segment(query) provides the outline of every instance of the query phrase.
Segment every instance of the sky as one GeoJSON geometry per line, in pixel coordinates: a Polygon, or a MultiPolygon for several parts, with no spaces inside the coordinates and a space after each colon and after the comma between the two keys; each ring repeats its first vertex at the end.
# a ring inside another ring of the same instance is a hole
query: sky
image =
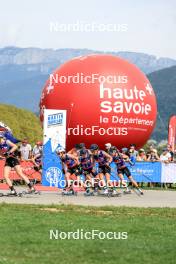
{"type": "Polygon", "coordinates": [[[104,51],[130,51],[141,52],[154,55],[158,57],[168,57],[176,59],[176,0],[122,0],[64,0],[31,0],[27,1],[23,0],[0,0],[0,48],[7,46],[30,47],[51,48],[55,49],[64,48],[85,48],[104,51]]]}

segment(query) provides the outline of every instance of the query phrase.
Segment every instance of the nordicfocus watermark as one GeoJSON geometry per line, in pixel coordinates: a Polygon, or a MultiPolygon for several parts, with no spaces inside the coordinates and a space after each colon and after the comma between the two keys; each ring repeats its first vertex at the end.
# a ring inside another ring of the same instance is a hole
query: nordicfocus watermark
{"type": "Polygon", "coordinates": [[[98,230],[93,230],[87,231],[83,229],[78,229],[75,231],[66,231],[68,232],[57,230],[50,230],[49,233],[49,239],[52,240],[124,240],[128,239],[128,232],[111,232],[113,231],[108,232],[104,232],[97,229],[98,230]]]}
{"type": "MultiPolygon", "coordinates": [[[[100,76],[97,74],[93,74],[89,76],[85,76],[81,74],[77,74],[74,76],[61,76],[50,74],[50,83],[46,90],[48,95],[54,88],[53,81],[55,85],[59,83],[59,82],[64,83],[79,83],[77,84],[84,83],[95,83],[95,81],[98,81],[99,89],[99,97],[101,101],[100,106],[100,111],[103,113],[108,113],[112,112],[120,114],[128,113],[127,114],[133,113],[136,115],[140,114],[149,115],[152,110],[150,103],[145,104],[144,101],[148,94],[152,95],[152,90],[151,86],[147,83],[145,87],[146,91],[142,90],[135,85],[135,86],[128,89],[124,87],[123,89],[119,87],[110,88],[106,83],[113,84],[127,84],[128,80],[127,76],[100,76]],[[116,100],[112,106],[112,99],[116,100]],[[87,77],[91,77],[88,81],[87,77]]],[[[104,119],[100,120],[100,123],[103,123],[104,119]]],[[[149,126],[154,124],[149,122],[149,126]]],[[[126,124],[128,121],[126,118],[126,124]]]]}
{"type": "Polygon", "coordinates": [[[125,76],[117,75],[109,75],[107,76],[101,75],[97,73],[93,73],[89,75],[85,75],[85,74],[80,72],[73,75],[64,75],[54,74],[50,74],[50,84],[51,86],[53,82],[56,84],[78,84],[93,84],[99,82],[97,83],[102,83],[117,84],[122,83],[124,84],[128,82],[128,77],[124,75],[125,76]]]}
{"type": "Polygon", "coordinates": [[[98,126],[85,127],[82,125],[77,125],[76,127],[72,128],[68,128],[67,130],[67,134],[70,135],[80,135],[93,136],[98,135],[102,136],[107,135],[109,136],[114,135],[127,135],[127,128],[125,127],[112,127],[106,128],[108,129],[98,126]]]}
{"type": "Polygon", "coordinates": [[[86,33],[93,32],[127,32],[128,30],[128,24],[122,23],[117,23],[119,24],[113,23],[105,23],[93,22],[77,21],[73,23],[61,23],[57,21],[51,21],[49,24],[49,28],[50,32],[88,32],[86,33]]]}
{"type": "MultiPolygon", "coordinates": [[[[99,180],[96,178],[92,178],[91,180],[87,180],[83,182],[82,179],[72,180],[62,180],[61,177],[62,176],[61,172],[57,171],[58,172],[58,176],[56,173],[56,171],[55,170],[55,175],[51,175],[53,174],[47,172],[47,176],[48,182],[54,183],[58,183],[54,185],[58,185],[62,188],[66,188],[68,186],[72,186],[73,189],[79,187],[89,188],[90,186],[93,188],[97,188],[95,187],[102,188],[103,185],[104,187],[104,180],[99,180]],[[54,176],[56,177],[53,177],[54,176]]],[[[108,188],[109,187],[115,186],[117,188],[126,188],[128,187],[128,183],[127,180],[123,180],[123,181],[115,179],[116,180],[108,180],[106,184],[108,188]]],[[[51,172],[51,167],[50,170],[51,172]]],[[[96,173],[96,170],[95,171],[96,173]]]]}

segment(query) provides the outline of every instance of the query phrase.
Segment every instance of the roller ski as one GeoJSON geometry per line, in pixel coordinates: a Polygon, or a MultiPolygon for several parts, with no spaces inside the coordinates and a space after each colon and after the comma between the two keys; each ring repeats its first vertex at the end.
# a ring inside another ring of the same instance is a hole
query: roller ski
{"type": "Polygon", "coordinates": [[[84,192],[84,196],[94,196],[95,195],[95,191],[93,189],[87,188],[85,194],[84,192]]]}
{"type": "Polygon", "coordinates": [[[128,189],[127,189],[123,191],[124,196],[125,195],[132,194],[132,191],[128,189]]]}
{"type": "Polygon", "coordinates": [[[64,189],[61,194],[63,195],[61,196],[77,196],[77,192],[73,190],[74,189],[68,190],[64,189]]]}
{"type": "Polygon", "coordinates": [[[144,192],[139,188],[137,188],[133,187],[132,189],[136,195],[138,195],[140,197],[144,195],[144,192]]]}
{"type": "Polygon", "coordinates": [[[97,191],[97,195],[99,196],[108,197],[108,189],[104,189],[104,190],[101,189],[97,191]]]}
{"type": "Polygon", "coordinates": [[[84,196],[94,196],[95,195],[93,191],[91,192],[86,192],[85,191],[84,196]]]}
{"type": "Polygon", "coordinates": [[[18,193],[18,196],[21,197],[27,196],[30,195],[41,195],[41,192],[36,190],[33,188],[32,189],[26,190],[18,193]]]}
{"type": "Polygon", "coordinates": [[[13,190],[13,191],[6,193],[0,193],[0,197],[18,197],[19,196],[19,192],[18,194],[17,192],[13,190]]]}
{"type": "Polygon", "coordinates": [[[115,190],[111,189],[108,191],[108,195],[106,196],[111,197],[121,197],[121,193],[118,192],[114,189],[115,190]]]}

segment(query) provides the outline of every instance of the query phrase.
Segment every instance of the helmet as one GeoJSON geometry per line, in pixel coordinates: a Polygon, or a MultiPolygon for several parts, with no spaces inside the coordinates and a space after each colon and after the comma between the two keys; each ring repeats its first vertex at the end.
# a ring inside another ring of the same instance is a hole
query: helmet
{"type": "Polygon", "coordinates": [[[97,144],[91,144],[90,149],[93,150],[98,150],[99,148],[97,144]]]}
{"type": "Polygon", "coordinates": [[[115,146],[111,146],[113,147],[110,147],[109,152],[110,153],[118,153],[119,151],[115,146]]]}
{"type": "Polygon", "coordinates": [[[81,147],[80,144],[75,144],[75,148],[78,150],[82,148],[81,147]]]}
{"type": "Polygon", "coordinates": [[[128,152],[128,148],[122,148],[122,152],[126,152],[124,153],[128,152]]]}
{"type": "Polygon", "coordinates": [[[85,143],[80,143],[79,145],[81,149],[84,148],[85,148],[85,143]]]}
{"type": "Polygon", "coordinates": [[[106,143],[105,146],[107,148],[111,148],[112,144],[111,146],[111,143],[106,143]]]}
{"type": "Polygon", "coordinates": [[[65,152],[65,149],[61,147],[60,147],[56,149],[56,152],[59,153],[65,152]]]}
{"type": "Polygon", "coordinates": [[[82,149],[81,148],[80,153],[81,156],[86,154],[88,152],[84,149],[82,149]]]}

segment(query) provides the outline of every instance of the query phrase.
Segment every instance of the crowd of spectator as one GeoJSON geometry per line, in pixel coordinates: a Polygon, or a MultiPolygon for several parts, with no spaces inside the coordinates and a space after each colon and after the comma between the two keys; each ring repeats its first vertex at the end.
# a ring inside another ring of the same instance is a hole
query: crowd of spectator
{"type": "Polygon", "coordinates": [[[32,148],[31,144],[30,144],[26,138],[21,142],[21,144],[19,146],[19,150],[21,159],[22,161],[26,161],[30,160],[34,157],[39,156],[37,155],[41,154],[43,148],[42,144],[43,145],[41,141],[37,141],[34,147],[32,148]]]}
{"type": "MultiPolygon", "coordinates": [[[[163,162],[165,163],[176,162],[176,150],[174,151],[172,151],[171,145],[168,144],[167,147],[166,147],[159,151],[152,145],[151,144],[148,148],[148,150],[146,150],[143,148],[136,150],[136,148],[135,144],[131,144],[129,148],[122,148],[121,152],[124,153],[128,153],[129,156],[134,158],[134,160],[139,162],[143,161],[156,162],[163,162]]],[[[111,143],[107,143],[106,145],[105,143],[105,149],[108,153],[108,151],[111,147],[111,143]]]]}
{"type": "Polygon", "coordinates": [[[176,161],[176,151],[173,152],[171,146],[168,144],[166,148],[163,148],[160,155],[159,154],[156,148],[153,147],[155,146],[150,146],[149,150],[147,151],[143,150],[145,149],[140,149],[138,152],[136,159],[138,161],[148,161],[155,162],[159,161],[161,162],[168,163],[176,161]]]}
{"type": "MultiPolygon", "coordinates": [[[[142,148],[137,151],[135,145],[131,144],[129,149],[125,148],[122,148],[122,153],[128,152],[130,156],[130,157],[134,157],[135,160],[139,162],[142,161],[146,161],[155,162],[159,161],[161,162],[168,163],[176,161],[176,150],[172,152],[172,148],[168,143],[167,147],[163,148],[159,155],[158,151],[153,145],[149,146],[149,147],[148,151],[142,148]]],[[[41,154],[43,148],[42,144],[43,145],[41,141],[37,141],[34,147],[33,148],[26,138],[21,142],[19,146],[19,150],[22,162],[23,161],[27,161],[40,154],[41,154]]],[[[106,143],[105,146],[105,151],[109,152],[108,151],[111,147],[111,143],[106,143]]]]}
{"type": "MultiPolygon", "coordinates": [[[[172,149],[171,145],[167,144],[167,147],[163,148],[162,150],[158,151],[153,145],[149,146],[148,150],[146,151],[142,148],[137,151],[136,152],[135,145],[131,145],[129,150],[129,154],[130,156],[132,155],[134,156],[136,161],[139,162],[145,161],[146,162],[162,162],[166,164],[176,162],[176,148],[175,151],[172,151],[172,149]]],[[[160,183],[153,183],[149,182],[148,185],[148,187],[155,187],[160,185],[160,183]]],[[[170,184],[163,184],[163,187],[167,188],[167,187],[171,188],[172,186],[171,182],[170,184]]],[[[139,184],[142,188],[143,186],[143,182],[139,184]]]]}

